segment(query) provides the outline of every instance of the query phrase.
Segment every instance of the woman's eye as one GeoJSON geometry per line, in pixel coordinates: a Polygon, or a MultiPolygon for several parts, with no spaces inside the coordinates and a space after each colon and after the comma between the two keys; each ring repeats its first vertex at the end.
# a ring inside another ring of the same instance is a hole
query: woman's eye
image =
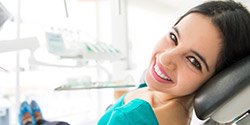
{"type": "Polygon", "coordinates": [[[192,56],[188,56],[187,58],[190,62],[196,69],[201,70],[202,68],[200,63],[196,58],[192,56]]]}
{"type": "Polygon", "coordinates": [[[171,32],[169,38],[170,36],[170,39],[176,44],[174,45],[178,45],[177,37],[176,37],[174,33],[171,32]]]}

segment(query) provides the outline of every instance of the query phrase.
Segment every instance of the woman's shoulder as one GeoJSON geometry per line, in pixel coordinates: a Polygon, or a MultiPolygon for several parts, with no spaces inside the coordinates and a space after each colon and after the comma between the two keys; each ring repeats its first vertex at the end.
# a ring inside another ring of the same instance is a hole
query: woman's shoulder
{"type": "Polygon", "coordinates": [[[158,125],[158,122],[153,110],[150,104],[142,95],[138,95],[142,90],[138,90],[140,91],[135,91],[128,94],[127,94],[125,98],[127,97],[130,99],[125,102],[127,100],[124,100],[125,103],[122,107],[116,108],[114,114],[119,114],[119,117],[127,118],[126,121],[130,121],[132,124],[141,125],[158,125]],[[137,95],[139,96],[136,96],[137,95]]]}
{"type": "Polygon", "coordinates": [[[124,98],[124,102],[125,104],[135,99],[143,100],[151,104],[152,100],[152,95],[147,91],[147,87],[145,87],[143,88],[137,89],[130,92],[126,94],[126,96],[124,98]]]}

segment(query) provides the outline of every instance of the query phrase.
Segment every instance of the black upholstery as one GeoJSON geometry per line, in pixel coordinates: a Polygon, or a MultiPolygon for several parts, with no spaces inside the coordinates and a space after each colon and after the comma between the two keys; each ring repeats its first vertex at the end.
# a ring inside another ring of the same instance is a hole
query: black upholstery
{"type": "Polygon", "coordinates": [[[204,120],[210,117],[217,109],[219,107],[223,106],[225,102],[226,102],[235,96],[241,91],[250,85],[250,56],[240,61],[216,75],[205,83],[198,91],[195,97],[194,107],[196,114],[199,119],[204,120]]]}

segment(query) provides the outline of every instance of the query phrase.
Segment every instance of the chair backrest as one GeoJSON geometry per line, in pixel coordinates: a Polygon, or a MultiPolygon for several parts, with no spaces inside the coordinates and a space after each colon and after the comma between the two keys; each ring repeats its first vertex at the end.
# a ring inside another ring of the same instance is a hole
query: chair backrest
{"type": "Polygon", "coordinates": [[[210,118],[220,123],[227,123],[232,121],[246,112],[250,109],[250,96],[249,98],[250,92],[250,56],[238,62],[226,69],[216,75],[206,82],[198,91],[195,97],[194,105],[195,113],[199,119],[204,120],[210,118]]]}

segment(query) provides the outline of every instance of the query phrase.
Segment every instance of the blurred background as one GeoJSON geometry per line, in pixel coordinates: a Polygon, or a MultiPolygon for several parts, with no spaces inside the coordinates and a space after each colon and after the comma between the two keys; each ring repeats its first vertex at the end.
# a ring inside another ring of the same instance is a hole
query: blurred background
{"type": "MultiPolygon", "coordinates": [[[[42,109],[44,117],[49,120],[59,120],[66,121],[73,125],[95,124],[100,116],[110,104],[114,103],[117,98],[125,92],[134,89],[138,86],[141,76],[148,65],[153,46],[164,34],[168,33],[169,29],[182,14],[192,7],[205,1],[203,0],[101,0],[0,0],[0,24],[1,28],[0,33],[0,125],[18,125],[17,115],[20,103],[25,100],[36,100],[42,109]]],[[[203,124],[194,115],[192,124],[196,125],[203,124]]],[[[247,6],[250,6],[250,2],[245,0],[240,1],[247,6]]]]}

